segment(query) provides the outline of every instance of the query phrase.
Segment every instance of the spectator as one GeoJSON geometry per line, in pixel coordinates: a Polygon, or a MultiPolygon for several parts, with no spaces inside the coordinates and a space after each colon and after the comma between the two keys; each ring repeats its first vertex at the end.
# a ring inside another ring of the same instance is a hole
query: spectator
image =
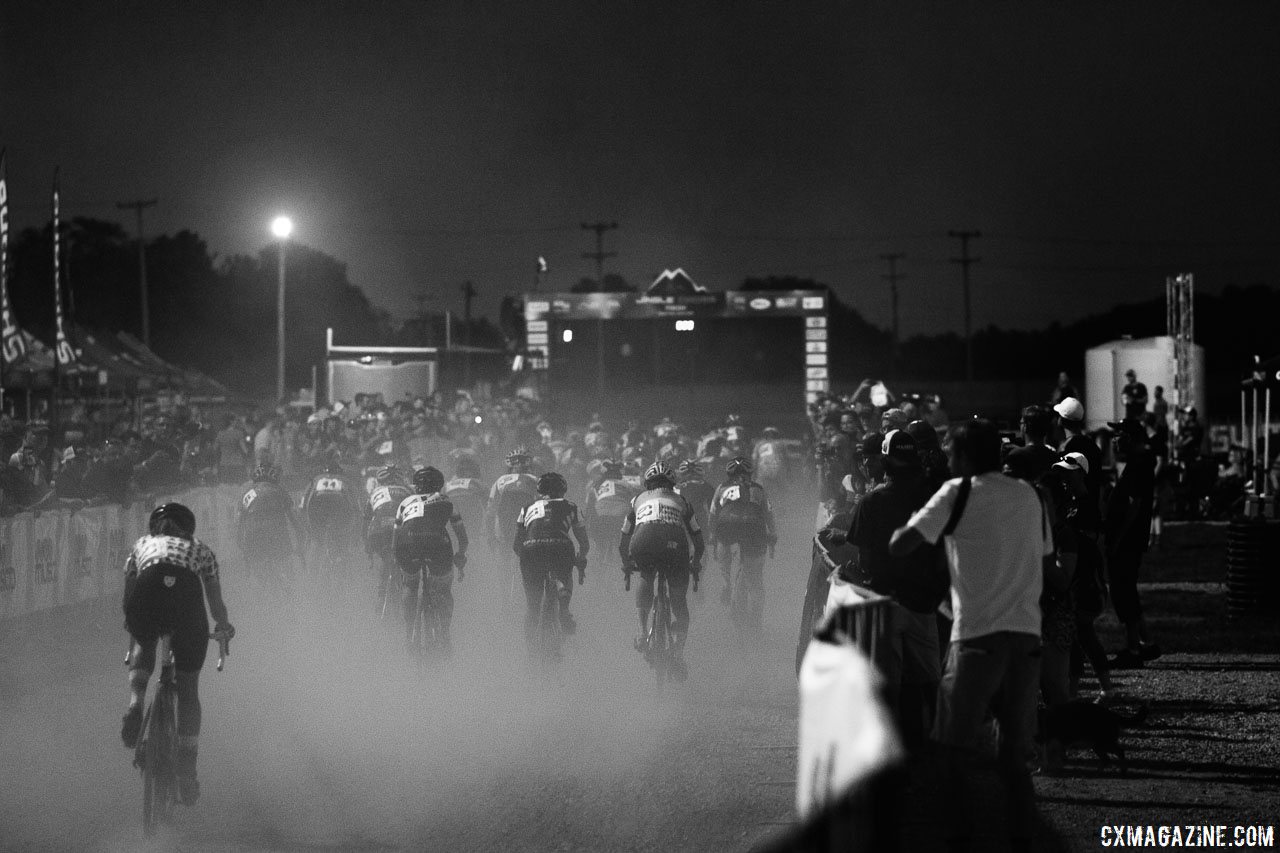
{"type": "Polygon", "coordinates": [[[22,446],[22,432],[9,414],[0,414],[0,454],[4,454],[2,458],[7,459],[22,446]]]}
{"type": "Polygon", "coordinates": [[[1110,498],[1104,520],[1107,559],[1113,604],[1117,616],[1125,628],[1127,646],[1110,660],[1111,669],[1141,668],[1145,661],[1154,660],[1162,654],[1159,646],[1151,642],[1143,614],[1137,588],[1139,569],[1148,546],[1155,486],[1155,461],[1147,446],[1147,432],[1141,421],[1127,419],[1109,425],[1115,432],[1116,456],[1122,470],[1110,498]]]}
{"type": "Polygon", "coordinates": [[[952,471],[960,476],[947,482],[890,540],[890,554],[901,557],[927,543],[937,544],[946,528],[954,524],[953,534],[946,539],[954,619],[943,678],[940,685],[933,738],[940,743],[948,789],[944,799],[948,817],[945,835],[954,846],[969,847],[973,833],[969,818],[977,813],[967,771],[978,753],[985,714],[990,708],[999,724],[998,767],[1010,795],[1009,828],[1013,850],[1029,850],[1034,826],[1034,794],[1027,767],[1036,728],[1036,695],[1040,676],[1041,632],[1040,596],[1043,586],[1044,560],[1054,552],[1044,508],[1032,486],[1000,474],[1000,436],[992,422],[978,419],[957,426],[951,439],[952,471]],[[957,518],[952,517],[962,494],[966,498],[957,518]]]}
{"type": "Polygon", "coordinates": [[[921,464],[924,481],[931,495],[950,477],[948,459],[940,445],[937,431],[924,420],[916,420],[908,425],[907,431],[915,440],[921,464]]]}
{"type": "Polygon", "coordinates": [[[89,457],[83,446],[72,446],[65,447],[61,456],[61,465],[53,483],[56,498],[62,501],[80,501],[87,502],[95,496],[86,489],[85,479],[89,466],[89,457]]]}
{"type": "Polygon", "coordinates": [[[1126,419],[1134,419],[1141,420],[1146,411],[1148,400],[1148,394],[1146,386],[1137,380],[1136,372],[1131,368],[1124,373],[1128,381],[1122,390],[1121,399],[1126,419]]]}
{"type": "Polygon", "coordinates": [[[1060,457],[1059,452],[1048,444],[1053,418],[1049,410],[1037,405],[1024,408],[1021,421],[1021,431],[1024,444],[1010,452],[1005,461],[1005,473],[1033,484],[1039,484],[1048,473],[1051,467],[1060,457]]]}
{"type": "Polygon", "coordinates": [[[1177,442],[1178,446],[1178,460],[1184,464],[1190,465],[1200,458],[1204,441],[1204,428],[1199,422],[1197,410],[1192,406],[1186,406],[1181,412],[1177,442]]]}
{"type": "Polygon", "coordinates": [[[1064,438],[1059,448],[1062,454],[1079,453],[1084,456],[1088,463],[1085,468],[1085,480],[1094,514],[1099,511],[1103,477],[1103,457],[1102,450],[1095,441],[1084,433],[1084,423],[1085,411],[1079,400],[1073,397],[1068,397],[1054,406],[1064,438]]]}
{"type": "Polygon", "coordinates": [[[1068,398],[1079,398],[1079,393],[1072,383],[1067,372],[1064,371],[1059,373],[1057,383],[1051,396],[1051,405],[1056,406],[1064,400],[1068,398]]]}
{"type": "Polygon", "coordinates": [[[247,447],[248,440],[243,422],[240,418],[228,414],[225,420],[224,429],[216,435],[216,446],[219,452],[218,471],[218,478],[221,483],[241,484],[246,480],[249,457],[247,447]]]}
{"type": "Polygon", "coordinates": [[[935,611],[946,593],[946,577],[941,572],[934,549],[921,548],[899,558],[889,554],[889,540],[895,530],[906,523],[933,493],[926,486],[915,439],[903,430],[892,430],[885,436],[881,450],[886,479],[884,486],[870,492],[856,505],[846,539],[858,549],[853,582],[893,600],[887,609],[885,631],[875,650],[875,664],[883,676],[890,706],[894,709],[905,744],[910,748],[923,744],[931,727],[941,669],[935,611]]]}
{"type": "Polygon", "coordinates": [[[93,498],[105,498],[106,502],[124,504],[130,501],[132,467],[123,455],[123,448],[119,439],[107,439],[94,460],[90,463],[84,476],[83,487],[93,498]]]}
{"type": "Polygon", "coordinates": [[[1170,427],[1169,422],[1169,405],[1167,400],[1165,399],[1163,386],[1157,385],[1154,388],[1154,397],[1151,403],[1151,413],[1155,416],[1157,429],[1162,429],[1167,436],[1170,427]]]}

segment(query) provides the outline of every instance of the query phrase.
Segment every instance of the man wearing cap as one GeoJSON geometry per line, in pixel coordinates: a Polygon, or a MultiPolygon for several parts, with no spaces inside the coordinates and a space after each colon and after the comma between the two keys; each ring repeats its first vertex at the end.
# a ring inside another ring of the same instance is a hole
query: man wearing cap
{"type": "Polygon", "coordinates": [[[1146,427],[1138,420],[1126,418],[1123,422],[1107,424],[1115,433],[1117,466],[1122,468],[1104,515],[1105,542],[1113,604],[1117,617],[1125,626],[1127,646],[1110,661],[1111,669],[1141,668],[1145,662],[1160,657],[1160,647],[1150,641],[1137,589],[1139,568],[1149,543],[1155,484],[1155,459],[1148,449],[1146,427]]]}
{"type": "Polygon", "coordinates": [[[1126,419],[1136,419],[1141,420],[1146,411],[1148,400],[1148,392],[1145,384],[1137,381],[1136,372],[1131,368],[1124,373],[1128,381],[1122,390],[1121,397],[1126,419]]]}
{"type": "Polygon", "coordinates": [[[1085,481],[1094,510],[1098,508],[1100,499],[1103,461],[1102,452],[1097,443],[1084,433],[1084,407],[1076,397],[1066,397],[1052,408],[1058,417],[1058,423],[1064,435],[1064,439],[1059,448],[1064,457],[1070,453],[1080,453],[1087,461],[1085,481]]]}
{"type": "Polygon", "coordinates": [[[941,574],[935,549],[921,548],[901,557],[891,556],[888,545],[894,530],[905,524],[933,493],[925,483],[916,441],[906,430],[891,430],[883,439],[880,454],[885,472],[885,485],[867,493],[855,508],[846,540],[859,550],[853,582],[893,600],[888,608],[884,635],[876,646],[873,662],[883,675],[890,706],[895,709],[900,730],[909,748],[923,743],[931,727],[941,669],[935,612],[946,591],[946,578],[941,574]]]}

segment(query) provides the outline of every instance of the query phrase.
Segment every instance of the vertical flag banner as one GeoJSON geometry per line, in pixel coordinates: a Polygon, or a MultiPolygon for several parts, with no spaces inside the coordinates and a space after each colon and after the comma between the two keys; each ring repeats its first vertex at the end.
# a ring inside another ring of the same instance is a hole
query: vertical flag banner
{"type": "Polygon", "coordinates": [[[9,225],[7,191],[7,169],[5,152],[0,149],[0,350],[5,364],[14,364],[26,355],[26,344],[15,322],[8,295],[7,271],[9,236],[9,225]]]}
{"type": "Polygon", "coordinates": [[[53,267],[55,298],[56,349],[57,362],[59,366],[75,366],[76,357],[65,331],[61,295],[60,238],[60,221],[58,172],[55,168],[53,195],[53,267]]]}

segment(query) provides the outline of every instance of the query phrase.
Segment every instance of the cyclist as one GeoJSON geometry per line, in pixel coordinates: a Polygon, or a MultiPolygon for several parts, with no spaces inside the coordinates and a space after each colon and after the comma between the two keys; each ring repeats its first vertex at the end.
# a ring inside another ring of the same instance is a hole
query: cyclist
{"type": "Polygon", "coordinates": [[[596,542],[602,561],[605,554],[615,550],[621,524],[631,510],[631,502],[639,493],[632,483],[624,479],[622,463],[614,459],[606,459],[591,463],[596,466],[593,481],[586,490],[583,512],[591,537],[596,542]]]}
{"type": "Polygon", "coordinates": [[[538,499],[522,510],[517,519],[513,548],[518,558],[527,601],[525,632],[530,654],[535,651],[538,643],[537,628],[545,583],[548,578],[560,582],[560,624],[565,635],[572,635],[577,627],[569,609],[572,593],[572,568],[577,566],[579,583],[584,583],[587,558],[590,546],[586,527],[575,504],[564,497],[569,487],[563,476],[555,472],[547,472],[537,482],[538,499]],[[578,542],[575,550],[570,533],[578,542]]]}
{"type": "Polygon", "coordinates": [[[281,564],[299,550],[305,541],[304,532],[292,505],[292,498],[279,483],[281,473],[279,467],[271,465],[258,465],[252,473],[251,484],[242,497],[237,520],[237,544],[246,564],[250,576],[256,575],[265,580],[268,576],[283,577],[281,564]]]}
{"type": "Polygon", "coordinates": [[[787,481],[789,475],[786,452],[781,433],[776,427],[768,426],[762,430],[761,437],[755,444],[752,456],[752,464],[755,474],[762,486],[776,494],[780,493],[787,481]]]}
{"type": "Polygon", "coordinates": [[[361,504],[365,493],[362,486],[351,483],[343,472],[340,456],[336,451],[330,455],[322,473],[314,476],[305,493],[301,504],[307,520],[312,542],[321,552],[328,548],[341,553],[347,551],[347,543],[355,537],[357,525],[362,516],[361,504]]]}
{"type": "MultiPolygon", "coordinates": [[[[494,554],[501,555],[500,560],[506,563],[509,574],[504,577],[500,572],[499,580],[504,586],[509,579],[513,584],[516,568],[505,544],[514,541],[516,521],[521,511],[537,499],[537,479],[531,472],[534,456],[522,445],[510,451],[505,459],[509,472],[497,478],[490,490],[485,515],[486,536],[494,554]]],[[[506,602],[513,603],[509,597],[506,602]]]]}
{"type": "Polygon", "coordinates": [[[454,477],[446,482],[442,492],[452,503],[468,529],[475,530],[483,529],[485,511],[487,507],[489,490],[480,476],[480,467],[473,454],[460,454],[455,456],[454,477]]]}
{"type": "Polygon", "coordinates": [[[674,617],[673,636],[675,649],[674,674],[679,681],[688,676],[682,653],[690,619],[686,595],[690,575],[698,579],[704,548],[701,529],[688,502],[674,490],[674,474],[664,463],[658,462],[650,466],[644,473],[644,491],[633,500],[632,508],[622,527],[619,548],[625,575],[637,570],[642,575],[636,598],[642,633],[634,645],[642,652],[647,644],[649,612],[653,604],[656,575],[662,571],[667,581],[672,613],[674,617]],[[693,557],[689,556],[689,540],[693,543],[693,557]]]}
{"type": "Polygon", "coordinates": [[[440,619],[442,647],[447,654],[451,651],[449,631],[453,608],[452,585],[452,569],[457,568],[459,581],[463,580],[468,540],[465,525],[452,504],[440,491],[444,485],[444,475],[435,467],[427,467],[414,473],[412,480],[412,493],[397,508],[393,538],[396,561],[404,573],[405,589],[403,601],[407,640],[411,638],[420,591],[434,599],[440,619]],[[457,541],[456,553],[449,537],[450,527],[457,541]]]}
{"type": "Polygon", "coordinates": [[[721,601],[727,604],[731,601],[732,569],[734,546],[738,551],[740,566],[738,594],[740,603],[744,606],[748,626],[759,628],[763,610],[763,565],[766,546],[772,558],[777,537],[773,517],[764,488],[751,478],[752,470],[750,462],[742,457],[734,457],[726,467],[727,480],[716,489],[709,515],[709,524],[713,556],[720,564],[726,582],[721,601]]]}
{"type": "Polygon", "coordinates": [[[138,540],[126,562],[123,604],[126,627],[133,641],[129,679],[130,694],[128,708],[122,722],[121,738],[128,749],[137,747],[147,683],[156,664],[156,644],[160,636],[171,635],[177,699],[177,744],[175,773],[182,802],[192,806],[200,796],[196,768],[201,717],[198,682],[207,651],[209,629],[206,605],[213,616],[218,637],[230,639],[235,633],[222,598],[217,559],[207,545],[194,538],[196,519],[191,510],[180,503],[167,503],[155,508],[149,518],[149,532],[138,540]]]}
{"type": "Polygon", "coordinates": [[[412,494],[404,482],[402,474],[395,465],[387,465],[376,471],[375,484],[365,508],[365,547],[370,559],[370,570],[377,575],[378,581],[376,605],[380,610],[395,563],[393,536],[397,511],[402,502],[412,494]]]}
{"type": "Polygon", "coordinates": [[[686,459],[680,463],[677,469],[678,479],[675,491],[687,500],[693,509],[700,528],[706,530],[708,526],[710,506],[716,489],[704,480],[704,467],[694,459],[686,459]]]}

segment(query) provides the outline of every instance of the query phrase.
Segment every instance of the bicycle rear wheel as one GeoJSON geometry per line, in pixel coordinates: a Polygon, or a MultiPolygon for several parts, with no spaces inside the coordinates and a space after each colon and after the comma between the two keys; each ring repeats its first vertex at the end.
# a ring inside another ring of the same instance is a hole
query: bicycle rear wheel
{"type": "Polygon", "coordinates": [[[670,623],[670,607],[665,577],[660,573],[656,579],[657,586],[652,621],[651,641],[652,665],[654,669],[657,686],[660,692],[669,679],[669,671],[671,648],[670,623]]]}
{"type": "Polygon", "coordinates": [[[562,583],[548,575],[543,581],[543,597],[541,609],[541,623],[539,631],[539,653],[540,661],[545,668],[551,668],[558,662],[561,653],[560,598],[562,583]]]}

